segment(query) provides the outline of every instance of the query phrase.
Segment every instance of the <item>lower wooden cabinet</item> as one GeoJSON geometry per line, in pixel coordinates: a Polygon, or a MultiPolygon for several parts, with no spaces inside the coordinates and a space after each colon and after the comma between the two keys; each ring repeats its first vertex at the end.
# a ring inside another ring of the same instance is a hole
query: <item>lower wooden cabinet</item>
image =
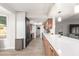
{"type": "Polygon", "coordinates": [[[49,44],[50,46],[51,55],[54,56],[58,56],[57,52],[55,50],[51,45],[52,44],[49,44]]]}
{"type": "Polygon", "coordinates": [[[50,47],[47,40],[45,39],[43,39],[43,41],[45,53],[46,56],[50,56],[51,55],[50,52],[50,47]]]}
{"type": "Polygon", "coordinates": [[[42,38],[44,47],[45,55],[48,56],[58,56],[58,55],[55,50],[48,41],[45,37],[44,34],[42,38]]]}

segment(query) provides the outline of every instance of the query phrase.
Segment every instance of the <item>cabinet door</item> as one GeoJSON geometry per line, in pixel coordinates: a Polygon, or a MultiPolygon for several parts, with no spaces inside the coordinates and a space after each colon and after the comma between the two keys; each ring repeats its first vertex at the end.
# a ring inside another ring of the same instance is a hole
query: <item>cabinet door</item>
{"type": "Polygon", "coordinates": [[[50,45],[50,49],[52,57],[53,56],[58,56],[58,55],[54,48],[50,45]]]}
{"type": "Polygon", "coordinates": [[[51,56],[51,53],[49,43],[46,38],[45,41],[46,49],[45,47],[46,51],[46,55],[48,56],[51,56]]]}
{"type": "Polygon", "coordinates": [[[46,39],[43,35],[43,40],[44,50],[46,56],[47,54],[47,48],[48,50],[47,46],[46,39]]]}
{"type": "Polygon", "coordinates": [[[58,56],[58,55],[55,50],[48,41],[43,34],[43,41],[45,54],[47,56],[58,56]]]}
{"type": "Polygon", "coordinates": [[[54,56],[54,50],[50,45],[51,56],[54,56]]]}
{"type": "Polygon", "coordinates": [[[52,18],[48,18],[48,26],[51,30],[52,27],[52,22],[53,24],[52,20],[53,22],[52,18]]]}
{"type": "Polygon", "coordinates": [[[49,43],[45,37],[43,35],[43,41],[45,53],[46,56],[51,56],[51,52],[50,48],[49,43]]]}

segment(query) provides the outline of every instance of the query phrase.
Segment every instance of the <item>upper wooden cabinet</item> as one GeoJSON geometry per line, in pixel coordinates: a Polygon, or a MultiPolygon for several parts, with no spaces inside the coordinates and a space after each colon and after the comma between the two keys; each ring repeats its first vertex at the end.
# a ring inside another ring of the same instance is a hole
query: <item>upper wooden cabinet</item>
{"type": "Polygon", "coordinates": [[[52,27],[52,18],[48,18],[48,26],[50,30],[52,27]]]}
{"type": "Polygon", "coordinates": [[[53,24],[53,19],[52,18],[48,18],[47,21],[44,22],[44,27],[46,30],[50,30],[52,28],[53,24]]]}

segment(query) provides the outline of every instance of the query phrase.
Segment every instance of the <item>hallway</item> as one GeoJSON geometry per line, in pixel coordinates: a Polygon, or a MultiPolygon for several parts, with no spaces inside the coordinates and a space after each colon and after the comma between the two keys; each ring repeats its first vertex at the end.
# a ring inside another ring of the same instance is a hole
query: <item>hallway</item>
{"type": "Polygon", "coordinates": [[[19,51],[10,50],[4,51],[0,51],[0,56],[44,56],[44,50],[42,49],[44,49],[42,40],[39,38],[35,39],[33,39],[29,45],[28,44],[27,48],[24,49],[19,51]]]}

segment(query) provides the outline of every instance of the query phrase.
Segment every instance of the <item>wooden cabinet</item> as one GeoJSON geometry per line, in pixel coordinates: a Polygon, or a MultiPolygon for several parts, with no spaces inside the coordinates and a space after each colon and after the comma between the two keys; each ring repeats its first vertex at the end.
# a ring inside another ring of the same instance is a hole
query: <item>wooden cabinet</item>
{"type": "Polygon", "coordinates": [[[58,56],[57,52],[55,50],[48,41],[45,37],[44,34],[42,38],[44,47],[45,55],[48,56],[58,56]]]}
{"type": "Polygon", "coordinates": [[[52,20],[53,22],[52,18],[48,18],[48,26],[51,30],[52,27],[52,22],[53,24],[52,20]]]}
{"type": "Polygon", "coordinates": [[[50,30],[52,28],[53,24],[53,19],[52,18],[48,18],[43,24],[44,26],[45,31],[46,30],[50,30]]]}
{"type": "Polygon", "coordinates": [[[51,45],[50,43],[50,47],[51,55],[54,56],[58,56],[57,52],[55,50],[51,45]]]}
{"type": "Polygon", "coordinates": [[[49,44],[46,38],[44,36],[43,41],[45,53],[46,56],[50,56],[51,55],[50,51],[51,53],[49,44]]]}

